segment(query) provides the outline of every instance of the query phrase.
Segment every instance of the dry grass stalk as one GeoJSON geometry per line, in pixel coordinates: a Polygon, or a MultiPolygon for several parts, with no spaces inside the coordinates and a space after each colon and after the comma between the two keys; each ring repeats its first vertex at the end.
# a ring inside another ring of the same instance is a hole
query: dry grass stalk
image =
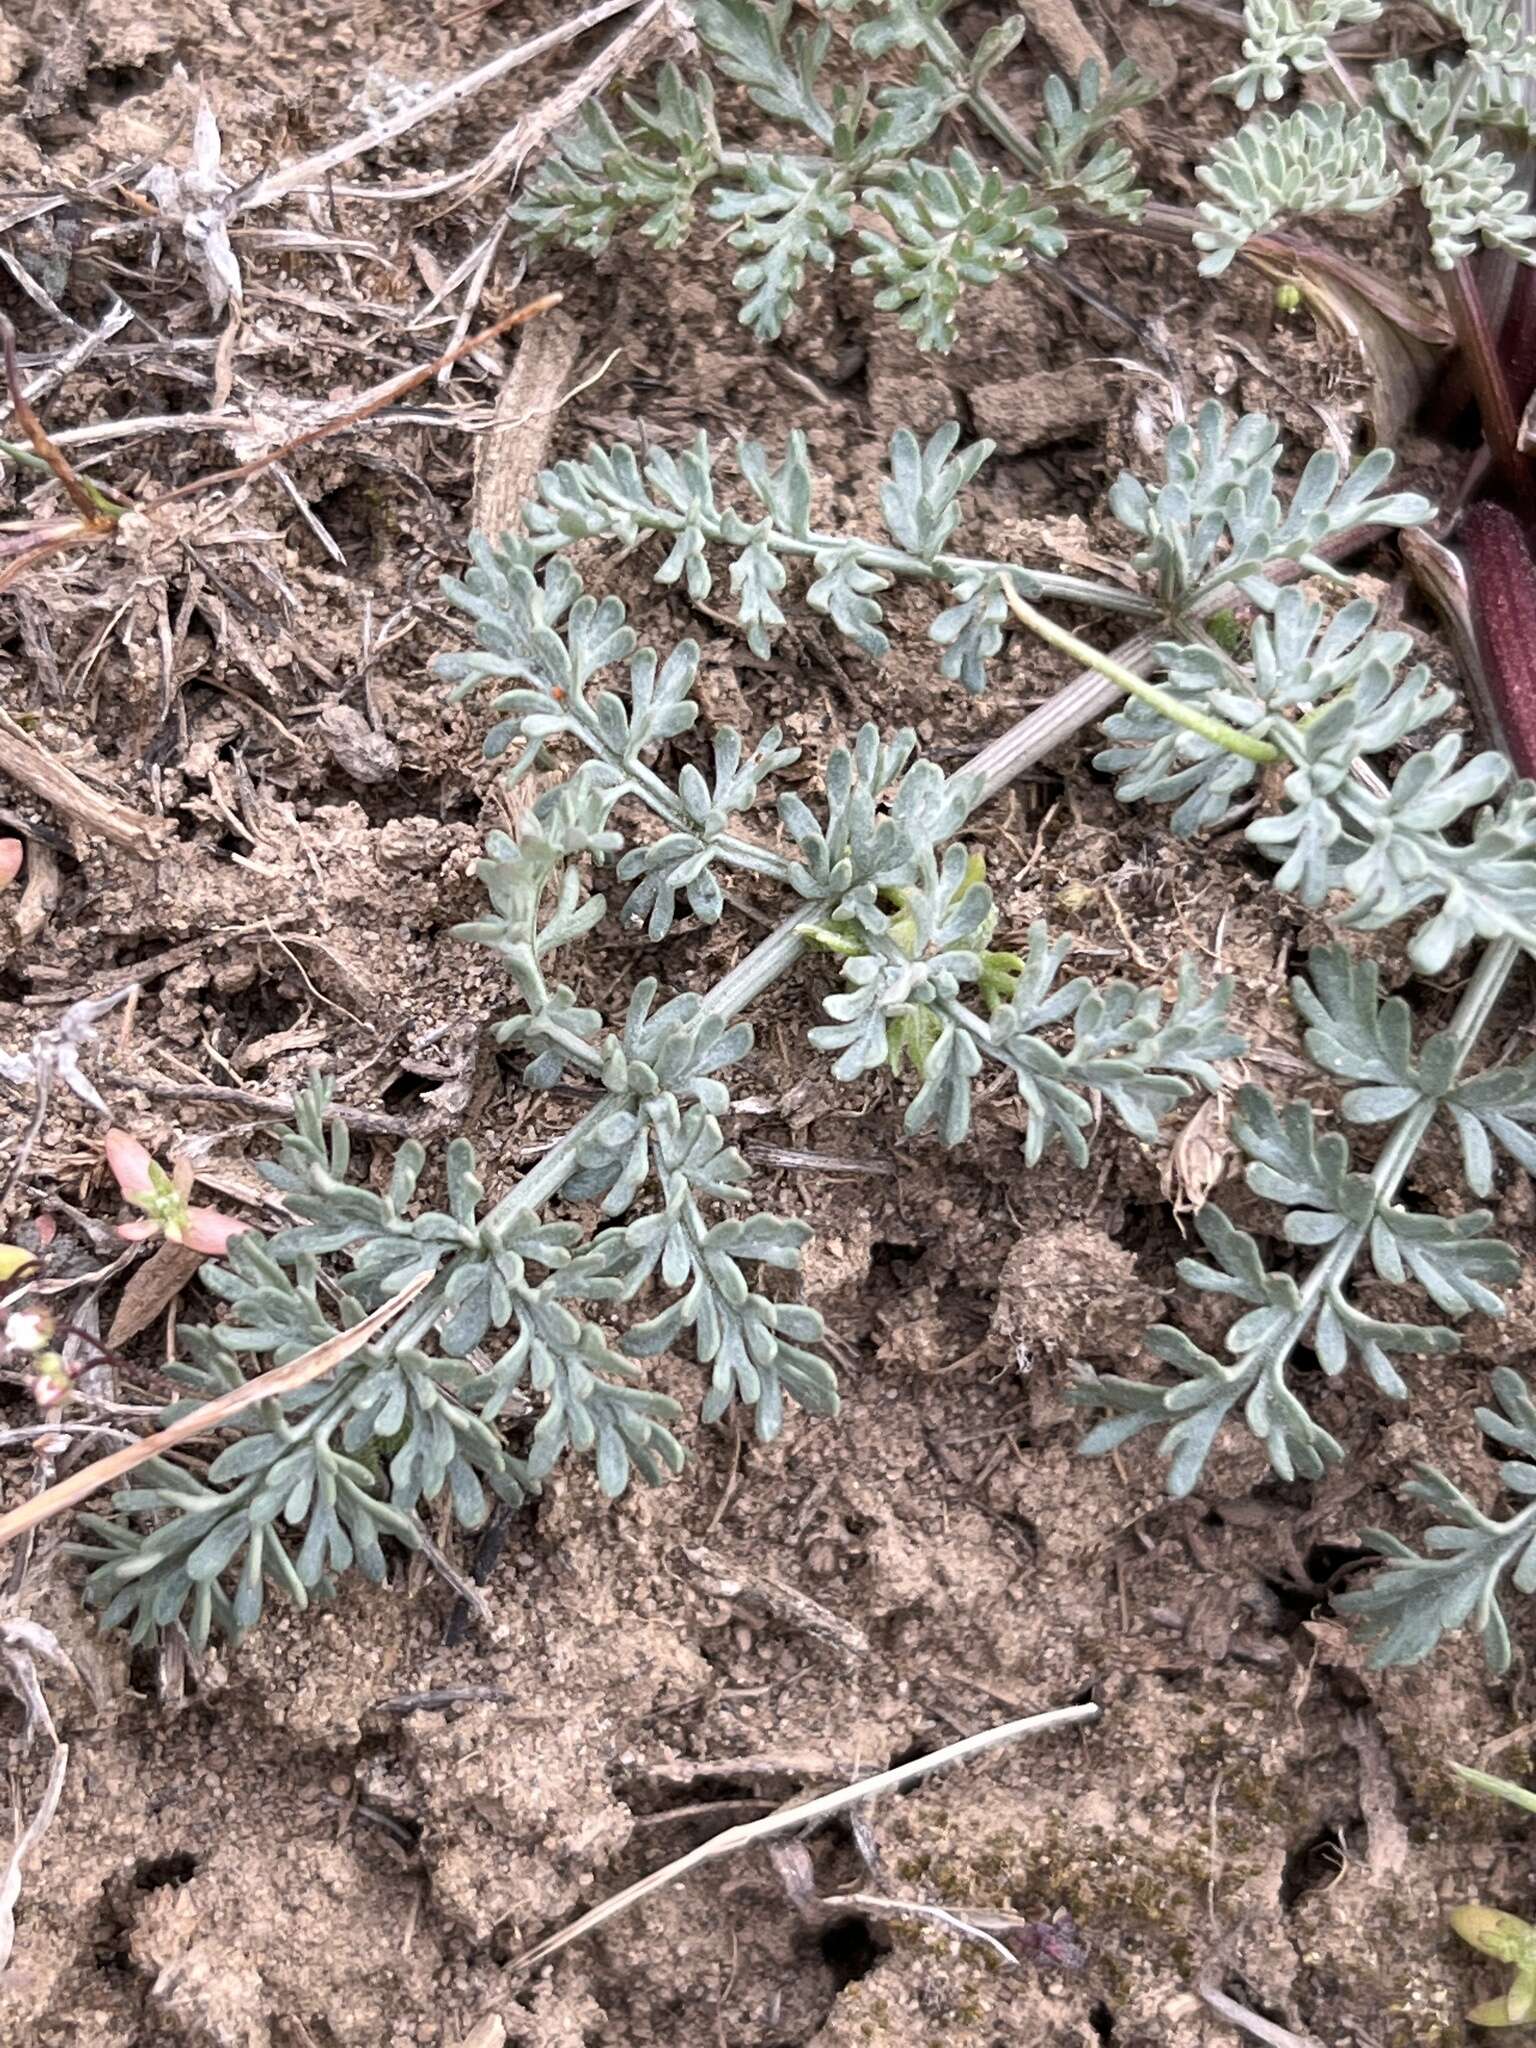
{"type": "MultiPolygon", "coordinates": [[[[222,484],[247,482],[300,449],[368,419],[396,398],[421,386],[446,367],[561,303],[563,294],[553,291],[518,309],[420,367],[386,380],[344,413],[328,417],[279,446],[239,466],[197,478],[139,506],[103,511],[93,502],[93,515],[63,525],[51,521],[34,529],[35,543],[19,555],[0,576],[0,591],[12,584],[28,569],[66,548],[91,545],[114,530],[122,516],[151,517],[167,505],[222,484]]],[[[31,414],[18,407],[18,416],[37,425],[33,438],[34,451],[63,480],[68,464],[31,414]]],[[[14,355],[7,353],[8,375],[13,371],[14,355]]],[[[12,397],[15,402],[18,388],[12,374],[12,397]]]]}
{"type": "MultiPolygon", "coordinates": [[[[457,77],[416,103],[403,107],[388,120],[312,156],[274,171],[233,197],[232,214],[246,213],[302,188],[328,189],[331,173],[352,159],[387,145],[438,114],[457,108],[500,77],[574,40],[605,21],[632,8],[637,0],[596,0],[593,4],[542,33],[502,52],[473,71],[457,77]]],[[[472,171],[420,187],[420,195],[438,192],[460,181],[472,171]]],[[[415,188],[376,196],[418,197],[415,188]]],[[[346,189],[350,196],[370,196],[367,187],[346,189]]]]}
{"type": "Polygon", "coordinates": [[[527,158],[558,128],[567,123],[587,101],[599,94],[623,68],[643,61],[654,42],[686,30],[676,0],[647,0],[640,13],[590,63],[548,99],[522,117],[464,176],[464,198],[473,197],[503,175],[515,173],[527,158]]]}
{"type": "Polygon", "coordinates": [[[0,1973],[8,1966],[15,1938],[15,1907],[20,1894],[22,1876],[26,1861],[54,1818],[65,1781],[69,1756],[68,1746],[61,1743],[54,1748],[48,1779],[38,1807],[25,1827],[17,1830],[4,1870],[0,1870],[0,1973]]]}

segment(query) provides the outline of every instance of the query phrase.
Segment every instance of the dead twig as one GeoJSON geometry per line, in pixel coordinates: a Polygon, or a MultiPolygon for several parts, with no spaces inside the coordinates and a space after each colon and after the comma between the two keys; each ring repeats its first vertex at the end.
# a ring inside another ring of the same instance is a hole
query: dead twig
{"type": "Polygon", "coordinates": [[[493,427],[478,446],[474,495],[474,528],[495,542],[504,533],[518,531],[521,508],[544,461],[555,415],[563,401],[562,394],[580,349],[581,330],[575,321],[559,313],[541,323],[522,345],[497,397],[493,427]]]}
{"type": "Polygon", "coordinates": [[[151,1459],[221,1425],[259,1402],[291,1394],[314,1381],[354,1354],[390,1322],[429,1284],[432,1274],[420,1274],[400,1292],[352,1328],[333,1337],[288,1364],[270,1370],[205,1404],[163,1429],[69,1476],[0,1518],[0,1546],[55,1515],[68,1510],[151,1459]]]}
{"type": "MultiPolygon", "coordinates": [[[[136,811],[117,799],[98,794],[26,733],[4,709],[0,707],[0,775],[26,788],[91,836],[104,840],[142,859],[155,859],[172,829],[169,822],[136,811]]],[[[72,530],[71,539],[80,537],[78,530],[72,530]]]]}
{"type": "Polygon", "coordinates": [[[3,353],[6,382],[13,409],[31,444],[33,453],[51,470],[84,520],[91,526],[109,526],[113,516],[82,482],[62,452],[50,438],[32,407],[22,382],[17,357],[14,328],[0,315],[0,349],[3,353]]]}
{"type": "Polygon", "coordinates": [[[579,1918],[572,1925],[536,1945],[517,1960],[515,1967],[529,1970],[649,1896],[699,1868],[742,1849],[824,1820],[858,1803],[897,1790],[939,1770],[1038,1732],[1097,1720],[1100,1708],[1086,1704],[1061,1708],[990,1728],[866,1779],[724,1831],[649,1876],[634,1883],[579,1918]]]}
{"type": "Polygon", "coordinates": [[[190,941],[185,941],[148,960],[134,963],[128,970],[105,969],[107,975],[118,974],[102,989],[76,989],[23,997],[23,1004],[34,1008],[80,1000],[103,1001],[122,995],[132,988],[145,986],[193,959],[206,957],[211,948],[233,941],[257,936],[271,938],[300,920],[301,912],[286,912],[256,923],[230,927],[215,927],[190,941]]]}
{"type": "Polygon", "coordinates": [[[419,1550],[428,1564],[456,1595],[459,1602],[467,1606],[477,1622],[488,1627],[493,1621],[492,1611],[486,1598],[473,1581],[457,1568],[428,1533],[424,1529],[420,1534],[419,1550]]]}
{"type": "Polygon", "coordinates": [[[624,65],[638,59],[656,35],[674,32],[680,25],[673,0],[647,0],[639,13],[575,77],[521,118],[463,177],[463,198],[472,198],[502,175],[514,173],[549,135],[572,119],[582,105],[602,92],[624,65]]]}
{"type": "Polygon", "coordinates": [[[103,497],[101,513],[81,518],[61,528],[52,521],[19,538],[20,553],[0,575],[1,591],[44,560],[73,546],[91,546],[115,529],[122,517],[149,517],[166,506],[222,484],[243,482],[282,462],[298,450],[367,420],[397,398],[429,381],[440,370],[488,345],[505,333],[562,302],[562,293],[552,292],[522,307],[424,365],[384,381],[359,403],[338,415],[331,415],[282,444],[241,465],[196,478],[139,506],[109,507],[103,497]]]}
{"type": "Polygon", "coordinates": [[[6,1866],[0,1873],[0,1973],[8,1966],[14,1944],[15,1930],[15,1906],[20,1895],[22,1875],[27,1859],[49,1827],[57,1810],[67,1771],[69,1752],[68,1745],[58,1744],[54,1750],[49,1776],[38,1808],[23,1829],[18,1825],[6,1866]]]}
{"type": "MultiPolygon", "coordinates": [[[[393,1696],[374,1703],[367,1711],[371,1713],[404,1717],[414,1713],[446,1712],[452,1706],[463,1704],[514,1705],[523,1695],[498,1687],[480,1684],[468,1684],[393,1696]]],[[[552,1711],[543,1713],[523,1713],[506,1717],[509,1723],[545,1724],[561,1716],[552,1711]]]]}
{"type": "Polygon", "coordinates": [[[1196,1987],[1199,1997],[1216,2014],[1269,2048],[1323,2048],[1315,2036],[1299,2034],[1248,2009],[1220,1990],[1215,1980],[1214,1969],[1207,1968],[1196,1987]]]}
{"type": "Polygon", "coordinates": [[[21,1702],[25,1718],[22,1740],[25,1748],[39,1731],[47,1737],[53,1752],[48,1779],[36,1811],[23,1829],[17,1814],[10,1853],[0,1877],[0,1973],[8,1966],[14,1945],[15,1927],[14,1910],[19,1897],[25,1862],[55,1817],[67,1770],[69,1748],[60,1742],[34,1664],[38,1657],[66,1673],[73,1681],[91,1691],[77,1666],[50,1630],[24,1617],[0,1622],[0,1664],[4,1684],[21,1702]]]}
{"type": "Polygon", "coordinates": [[[728,1600],[745,1597],[756,1601],[773,1619],[829,1643],[847,1657],[856,1660],[869,1655],[870,1644],[864,1632],[798,1590],[758,1574],[747,1575],[717,1552],[701,1545],[683,1548],[685,1559],[711,1583],[712,1590],[728,1600]]]}
{"type": "Polygon", "coordinates": [[[384,381],[351,409],[328,418],[245,464],[190,481],[139,508],[147,515],[175,501],[222,484],[244,482],[309,445],[362,422],[396,398],[426,383],[440,370],[496,340],[509,331],[559,305],[564,295],[557,291],[546,294],[511,313],[426,364],[384,381]]]}
{"type": "MultiPolygon", "coordinates": [[[[211,1083],[176,1083],[137,1073],[133,1083],[153,1100],[202,1103],[245,1110],[258,1118],[278,1123],[291,1122],[295,1112],[294,1098],[282,1095],[267,1096],[252,1091],[211,1083]]],[[[332,1104],[326,1114],[364,1135],[404,1138],[421,1136],[427,1127],[423,1119],[408,1117],[391,1112],[332,1104]]]]}

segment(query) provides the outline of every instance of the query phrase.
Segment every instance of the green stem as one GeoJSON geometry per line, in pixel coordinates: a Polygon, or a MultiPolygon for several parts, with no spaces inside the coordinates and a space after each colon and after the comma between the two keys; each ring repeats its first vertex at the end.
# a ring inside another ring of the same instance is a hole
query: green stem
{"type": "Polygon", "coordinates": [[[1120,689],[1140,699],[1171,722],[1189,730],[1229,752],[1258,763],[1270,763],[1281,758],[1277,748],[1185,704],[1059,626],[1022,599],[1009,579],[1003,578],[1003,591],[1008,605],[1020,622],[1049,644],[1088,667],[1092,667],[1120,689]]]}
{"type": "Polygon", "coordinates": [[[1045,165],[1041,153],[998,104],[984,86],[973,86],[968,78],[963,50],[936,19],[926,26],[925,46],[939,69],[945,73],[980,125],[1029,171],[1038,173],[1045,165]]]}
{"type": "MultiPolygon", "coordinates": [[[[5,439],[0,439],[0,457],[45,475],[54,475],[53,466],[30,449],[5,439]]],[[[114,522],[123,516],[125,506],[105,495],[89,478],[82,475],[76,470],[77,479],[98,512],[114,522]]]]}

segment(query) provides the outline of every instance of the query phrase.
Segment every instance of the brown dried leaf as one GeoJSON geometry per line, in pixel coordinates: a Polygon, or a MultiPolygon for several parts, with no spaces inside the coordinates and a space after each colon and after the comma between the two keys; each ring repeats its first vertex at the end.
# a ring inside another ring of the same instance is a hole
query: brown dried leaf
{"type": "Polygon", "coordinates": [[[38,838],[30,842],[27,858],[26,879],[20,901],[15,910],[15,924],[19,944],[25,948],[33,943],[57,906],[61,885],[60,870],[55,852],[38,838]]]}
{"type": "Polygon", "coordinates": [[[1364,402],[1378,443],[1395,447],[1405,427],[1415,418],[1438,368],[1442,349],[1426,337],[1421,309],[1378,279],[1372,279],[1369,290],[1309,257],[1278,266],[1261,263],[1266,272],[1299,290],[1319,321],[1356,350],[1364,376],[1364,402]]]}
{"type": "Polygon", "coordinates": [[[1161,1184],[1165,1198],[1171,1202],[1176,1216],[1199,1212],[1222,1177],[1234,1150],[1226,1129],[1227,1109],[1223,1096],[1208,1096],[1174,1139],[1161,1170],[1161,1184]]]}
{"type": "Polygon", "coordinates": [[[329,704],[321,710],[316,723],[334,762],[349,779],[366,786],[395,780],[400,767],[400,750],[387,735],[374,729],[358,711],[342,704],[329,704]]]}
{"type": "Polygon", "coordinates": [[[473,524],[495,542],[505,533],[520,531],[522,506],[545,459],[555,418],[580,349],[582,331],[576,322],[558,311],[530,329],[522,341],[497,399],[493,429],[482,439],[477,456],[473,524]]]}
{"type": "Polygon", "coordinates": [[[177,1297],[203,1261],[203,1255],[181,1244],[164,1242],[150,1259],[139,1266],[129,1279],[107,1334],[108,1348],[117,1349],[150,1327],[170,1302],[177,1297]]]}

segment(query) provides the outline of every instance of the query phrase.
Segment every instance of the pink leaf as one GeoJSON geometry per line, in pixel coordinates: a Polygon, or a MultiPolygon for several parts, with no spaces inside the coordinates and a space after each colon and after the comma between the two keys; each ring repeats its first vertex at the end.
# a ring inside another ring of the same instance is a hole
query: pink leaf
{"type": "Polygon", "coordinates": [[[124,1131],[115,1128],[108,1131],[105,1142],[105,1150],[107,1163],[122,1193],[130,1200],[147,1195],[152,1187],[150,1171],[152,1156],[142,1144],[124,1131]]]}
{"type": "Polygon", "coordinates": [[[24,854],[24,845],[20,839],[12,837],[0,838],[0,890],[4,889],[15,879],[22,865],[24,854]]]}
{"type": "Polygon", "coordinates": [[[251,1227],[238,1219],[225,1216],[215,1210],[192,1206],[180,1231],[180,1241],[189,1249],[211,1256],[225,1255],[231,1239],[251,1227]]]}
{"type": "Polygon", "coordinates": [[[129,1242],[143,1242],[161,1235],[163,1227],[158,1220],[145,1218],[115,1225],[116,1234],[122,1239],[129,1242]]]}

